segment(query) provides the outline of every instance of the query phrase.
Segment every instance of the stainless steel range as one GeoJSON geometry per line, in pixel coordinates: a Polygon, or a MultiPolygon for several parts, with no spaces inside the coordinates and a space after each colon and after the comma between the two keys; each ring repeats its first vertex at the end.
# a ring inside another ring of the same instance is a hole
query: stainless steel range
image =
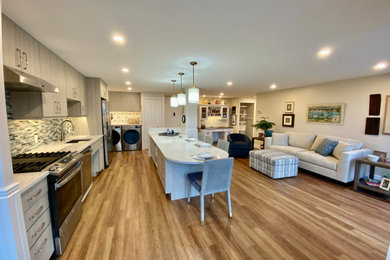
{"type": "Polygon", "coordinates": [[[82,213],[81,201],[82,197],[82,176],[81,172],[82,160],[83,155],[78,153],[64,152],[58,152],[56,153],[46,153],[24,154],[13,157],[13,163],[14,173],[45,171],[49,171],[48,182],[50,208],[53,233],[55,244],[55,255],[61,255],[70,239],[81,217],[82,213]]]}

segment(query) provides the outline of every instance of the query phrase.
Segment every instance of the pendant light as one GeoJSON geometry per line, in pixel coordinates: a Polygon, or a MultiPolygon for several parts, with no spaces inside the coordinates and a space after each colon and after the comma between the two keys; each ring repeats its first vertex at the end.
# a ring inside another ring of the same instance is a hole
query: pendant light
{"type": "Polygon", "coordinates": [[[185,73],[182,72],[178,73],[180,75],[181,81],[181,86],[180,93],[177,94],[178,104],[179,106],[183,106],[186,105],[186,95],[184,91],[183,92],[182,81],[182,77],[184,74],[185,73]]]}
{"type": "Polygon", "coordinates": [[[199,103],[199,90],[196,86],[194,82],[194,66],[197,65],[197,62],[193,61],[194,62],[190,62],[190,66],[191,64],[193,67],[193,85],[192,87],[188,89],[188,102],[191,103],[199,103]]]}
{"type": "Polygon", "coordinates": [[[170,98],[170,103],[171,107],[178,107],[178,100],[175,94],[175,84],[176,80],[172,80],[174,93],[170,98]]]}

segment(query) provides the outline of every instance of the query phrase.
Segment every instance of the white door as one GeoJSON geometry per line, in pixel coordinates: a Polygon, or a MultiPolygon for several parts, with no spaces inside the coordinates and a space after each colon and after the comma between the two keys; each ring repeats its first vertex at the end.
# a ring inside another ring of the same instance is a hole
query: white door
{"type": "Polygon", "coordinates": [[[149,139],[148,129],[156,127],[157,128],[164,126],[164,98],[144,98],[142,106],[142,145],[143,149],[149,149],[150,137],[149,139]]]}

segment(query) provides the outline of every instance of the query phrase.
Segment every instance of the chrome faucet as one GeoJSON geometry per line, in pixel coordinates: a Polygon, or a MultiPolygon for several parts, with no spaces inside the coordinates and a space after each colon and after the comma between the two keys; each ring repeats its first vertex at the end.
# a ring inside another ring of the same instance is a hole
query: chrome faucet
{"type": "Polygon", "coordinates": [[[65,120],[63,121],[62,121],[60,125],[61,127],[61,140],[62,142],[65,141],[66,133],[65,134],[64,123],[66,123],[67,122],[71,124],[72,128],[72,131],[76,130],[75,129],[73,122],[70,120],[65,120]]]}

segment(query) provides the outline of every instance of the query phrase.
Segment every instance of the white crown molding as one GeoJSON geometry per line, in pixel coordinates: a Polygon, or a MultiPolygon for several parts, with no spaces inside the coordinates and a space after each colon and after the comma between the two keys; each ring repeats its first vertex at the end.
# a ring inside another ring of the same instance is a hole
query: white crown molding
{"type": "Polygon", "coordinates": [[[13,196],[17,194],[19,191],[19,182],[14,182],[5,187],[0,188],[0,199],[8,199],[13,196]]]}

